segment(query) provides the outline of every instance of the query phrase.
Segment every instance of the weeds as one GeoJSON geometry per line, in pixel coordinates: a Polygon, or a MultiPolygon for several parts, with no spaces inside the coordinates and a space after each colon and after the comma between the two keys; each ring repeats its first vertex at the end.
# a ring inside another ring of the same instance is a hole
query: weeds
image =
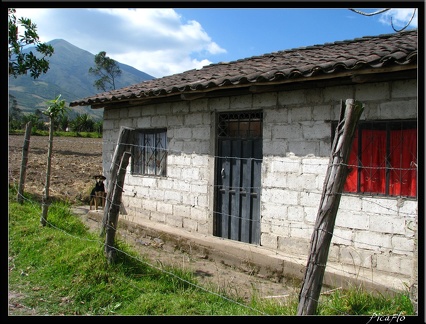
{"type": "MultiPolygon", "coordinates": [[[[49,223],[44,227],[39,224],[41,206],[37,203],[29,203],[35,200],[27,194],[23,205],[16,202],[14,188],[9,188],[9,291],[21,292],[20,304],[25,308],[31,310],[31,314],[44,315],[295,315],[298,303],[297,296],[289,296],[283,301],[262,299],[255,295],[248,301],[238,294],[238,290],[233,287],[229,290],[212,286],[202,287],[191,272],[176,267],[162,266],[158,268],[149,266],[150,261],[138,254],[122,241],[117,241],[115,246],[119,252],[115,264],[109,265],[103,253],[103,245],[98,236],[90,232],[80,220],[72,214],[67,203],[59,201],[53,202],[49,209],[49,223]]],[[[407,294],[401,294],[393,297],[373,296],[358,288],[345,291],[336,291],[329,295],[321,297],[318,309],[318,315],[355,315],[392,314],[413,315],[413,308],[407,294]]]]}

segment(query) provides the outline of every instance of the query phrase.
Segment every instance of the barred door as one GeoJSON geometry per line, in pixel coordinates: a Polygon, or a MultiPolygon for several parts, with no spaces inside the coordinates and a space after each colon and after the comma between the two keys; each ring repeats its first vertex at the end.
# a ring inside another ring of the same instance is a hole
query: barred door
{"type": "Polygon", "coordinates": [[[262,112],[240,112],[236,113],[224,113],[218,115],[218,151],[216,165],[216,187],[215,194],[216,198],[214,235],[225,238],[248,243],[259,244],[260,240],[260,196],[262,149],[262,112]]]}

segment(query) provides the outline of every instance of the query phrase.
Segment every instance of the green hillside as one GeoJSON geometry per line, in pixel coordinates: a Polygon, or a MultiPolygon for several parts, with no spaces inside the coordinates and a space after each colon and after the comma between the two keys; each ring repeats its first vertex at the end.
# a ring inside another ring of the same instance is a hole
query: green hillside
{"type": "MultiPolygon", "coordinates": [[[[88,73],[89,68],[95,66],[94,59],[95,55],[85,50],[79,48],[62,39],[56,39],[49,42],[54,48],[54,54],[49,59],[49,71],[35,80],[28,75],[17,76],[17,78],[9,77],[9,95],[14,96],[18,103],[18,107],[24,113],[32,113],[37,109],[43,110],[46,109],[46,102],[53,99],[60,94],[67,104],[72,101],[94,95],[100,92],[93,85],[96,78],[88,73]]],[[[116,87],[117,89],[142,82],[148,80],[155,78],[128,65],[117,62],[123,74],[116,80],[116,87]]],[[[102,119],[103,109],[98,109],[94,110],[88,106],[84,107],[75,107],[71,108],[71,115],[87,113],[95,119],[102,119]]],[[[34,48],[29,48],[25,51],[32,51],[36,53],[34,48]]]]}

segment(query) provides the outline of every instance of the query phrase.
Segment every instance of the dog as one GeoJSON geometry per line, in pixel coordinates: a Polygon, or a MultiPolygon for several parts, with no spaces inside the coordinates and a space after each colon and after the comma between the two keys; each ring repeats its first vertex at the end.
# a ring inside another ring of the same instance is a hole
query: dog
{"type": "Polygon", "coordinates": [[[98,205],[100,201],[100,206],[102,206],[102,210],[105,206],[105,202],[106,194],[105,188],[104,181],[106,178],[103,176],[95,176],[96,182],[95,186],[92,190],[90,196],[90,210],[92,210],[93,203],[96,209],[94,210],[98,210],[98,205]]]}

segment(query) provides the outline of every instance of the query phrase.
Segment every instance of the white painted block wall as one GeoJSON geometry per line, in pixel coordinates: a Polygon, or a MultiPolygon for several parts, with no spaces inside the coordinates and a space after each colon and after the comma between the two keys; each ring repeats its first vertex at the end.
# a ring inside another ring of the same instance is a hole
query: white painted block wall
{"type": "MultiPolygon", "coordinates": [[[[415,81],[396,81],[392,82],[300,90],[207,99],[120,109],[106,109],[104,113],[103,156],[105,173],[109,179],[110,164],[121,126],[136,128],[167,128],[168,143],[167,178],[155,177],[131,176],[128,166],[123,195],[122,218],[141,224],[145,218],[193,232],[213,235],[214,168],[215,136],[215,114],[219,112],[259,109],[263,109],[263,150],[261,206],[261,245],[299,256],[308,254],[310,241],[320,200],[331,148],[331,121],[339,120],[340,100],[355,99],[365,103],[365,109],[361,119],[394,119],[417,118],[417,85],[415,81]]],[[[417,228],[417,200],[349,195],[344,194],[341,199],[329,256],[330,260],[359,268],[378,270],[408,276],[412,275],[415,232],[417,228]]]]}

